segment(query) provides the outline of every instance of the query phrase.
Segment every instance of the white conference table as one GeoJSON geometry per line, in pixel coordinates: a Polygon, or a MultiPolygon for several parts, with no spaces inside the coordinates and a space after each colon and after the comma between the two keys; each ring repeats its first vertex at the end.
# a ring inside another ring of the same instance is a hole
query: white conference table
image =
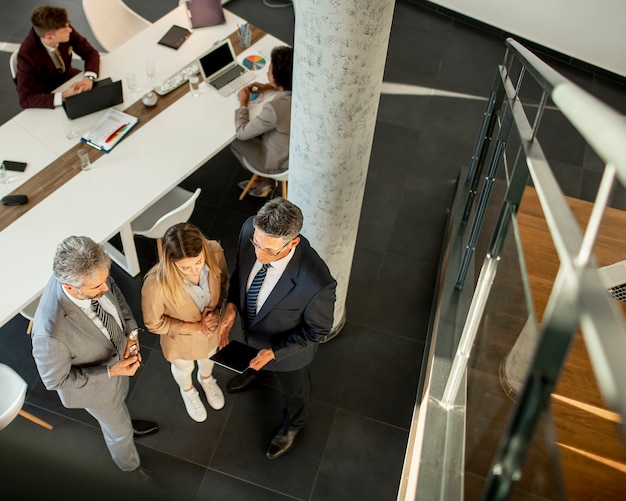
{"type": "MultiPolygon", "coordinates": [[[[113,259],[133,277],[140,271],[130,223],[148,207],[230,143],[234,137],[234,109],[238,106],[235,97],[223,98],[202,83],[203,92],[196,98],[187,93],[121,142],[109,153],[96,160],[89,171],[81,172],[29,210],[0,233],[0,327],[41,294],[51,275],[52,259],[57,245],[69,235],[86,235],[106,246],[113,259]],[[106,242],[119,232],[122,237],[123,253],[106,242]]],[[[158,45],[158,41],[173,24],[189,26],[184,5],[178,7],[114,51],[102,57],[99,77],[123,81],[125,101],[115,108],[124,110],[143,96],[152,86],[145,75],[145,61],[150,58],[156,61],[157,77],[153,83],[164,80],[186,66],[207,50],[217,41],[229,36],[244,20],[225,10],[226,24],[196,30],[178,50],[158,45]],[[134,94],[127,89],[124,76],[133,70],[143,90],[134,94]]],[[[8,186],[0,186],[0,196],[14,190],[78,143],[80,139],[66,140],[61,124],[65,114],[62,108],[25,110],[0,127],[0,150],[5,159],[25,161],[29,165],[24,173],[9,173],[13,180],[8,186]]],[[[262,39],[238,56],[240,60],[250,54],[261,54],[269,61],[271,49],[282,42],[266,34],[262,39]]],[[[75,127],[79,135],[92,127],[104,111],[76,120],[75,127]]],[[[266,81],[266,68],[257,71],[257,80],[266,81]]]]}

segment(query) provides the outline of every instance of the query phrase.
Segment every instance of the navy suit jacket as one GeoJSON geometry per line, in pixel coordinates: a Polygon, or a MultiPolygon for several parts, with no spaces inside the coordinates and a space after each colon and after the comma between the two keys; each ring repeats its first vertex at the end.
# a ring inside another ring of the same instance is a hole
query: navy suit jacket
{"type": "Polygon", "coordinates": [[[84,60],[84,70],[93,72],[97,75],[99,71],[100,57],[98,52],[87,40],[74,30],[72,31],[68,42],[60,43],[58,47],[64,61],[66,70],[62,73],[57,69],[53,61],[38,35],[32,29],[21,45],[18,53],[16,82],[19,101],[22,108],[54,108],[54,96],[51,92],[81,71],[71,66],[73,51],[84,60]]]}
{"type": "MultiPolygon", "coordinates": [[[[272,348],[276,358],[263,368],[275,371],[291,371],[299,369],[311,363],[317,350],[318,344],[330,333],[333,323],[336,283],[324,261],[310,245],[307,239],[300,235],[300,243],[294,248],[294,255],[274,288],[250,325],[246,325],[245,313],[240,315],[247,343],[259,349],[272,348]]],[[[249,218],[241,228],[238,251],[235,269],[231,275],[228,301],[236,305],[240,312],[245,312],[246,288],[248,277],[257,258],[250,240],[254,230],[252,222],[254,218],[249,218]]]]}

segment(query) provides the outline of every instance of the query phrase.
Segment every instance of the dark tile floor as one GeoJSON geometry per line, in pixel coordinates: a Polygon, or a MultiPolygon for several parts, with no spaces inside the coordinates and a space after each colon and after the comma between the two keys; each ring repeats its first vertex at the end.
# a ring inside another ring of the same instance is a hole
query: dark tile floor
{"type": "MultiPolygon", "coordinates": [[[[312,420],[289,454],[273,462],[264,458],[265,449],[281,418],[281,394],[274,379],[243,394],[226,394],[226,406],[200,425],[188,418],[155,336],[147,334],[142,340],[145,365],[132,380],[128,404],[134,417],[159,421],[160,433],[136,440],[144,464],[159,480],[161,488],[142,499],[392,500],[396,498],[428,334],[441,245],[450,202],[460,167],[468,164],[494,74],[504,55],[503,39],[418,5],[397,1],[384,81],[434,88],[435,93],[382,94],[347,301],[347,323],[339,336],[322,345],[314,366],[314,400],[312,420]],[[460,97],[441,96],[437,90],[467,94],[460,97]]],[[[25,409],[55,425],[49,432],[20,417],[0,433],[0,492],[11,492],[7,499],[29,499],[36,494],[62,494],[68,499],[126,498],[139,493],[122,484],[94,420],[83,411],[63,409],[55,393],[44,390],[32,360],[26,320],[19,316],[0,328],[0,361],[14,367],[29,383],[25,409]]],[[[191,219],[210,237],[220,240],[232,267],[239,225],[259,208],[263,200],[249,198],[239,202],[237,183],[247,175],[226,149],[181,184],[188,188],[202,187],[202,194],[191,219]]],[[[560,159],[562,182],[575,197],[593,192],[598,183],[597,164],[585,165],[584,149],[562,148],[565,126],[557,122],[543,134],[560,159]]],[[[231,0],[226,7],[290,44],[293,40],[294,15],[292,8],[272,8],[257,0],[231,0]]],[[[625,88],[610,79],[558,61],[558,69],[622,112],[626,110],[625,88]]],[[[27,33],[29,12],[39,1],[1,2],[0,41],[19,43],[27,33]]],[[[8,69],[8,52],[0,52],[0,124],[20,111],[8,69]]],[[[114,266],[112,272],[140,321],[141,277],[131,278],[114,266]]],[[[177,5],[176,0],[128,0],[130,6],[152,21],[177,5]]],[[[92,37],[78,0],[55,1],[68,9],[73,25],[86,36],[92,37]]],[[[136,238],[143,274],[156,261],[154,241],[136,238]]],[[[223,388],[231,374],[216,367],[217,379],[223,388]]]]}

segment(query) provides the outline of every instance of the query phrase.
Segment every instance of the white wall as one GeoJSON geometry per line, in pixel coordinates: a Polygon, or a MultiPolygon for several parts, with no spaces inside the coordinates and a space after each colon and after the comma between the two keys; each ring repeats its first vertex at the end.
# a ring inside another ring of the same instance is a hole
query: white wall
{"type": "Polygon", "coordinates": [[[433,3],[503,30],[559,52],[622,76],[626,76],[626,0],[437,0],[429,2],[433,3]]]}

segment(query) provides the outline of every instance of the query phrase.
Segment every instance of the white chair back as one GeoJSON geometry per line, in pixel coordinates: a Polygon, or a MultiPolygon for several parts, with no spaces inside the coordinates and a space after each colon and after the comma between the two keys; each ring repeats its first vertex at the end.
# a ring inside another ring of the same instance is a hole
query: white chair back
{"type": "Polygon", "coordinates": [[[104,50],[111,52],[131,38],[152,24],[147,20],[128,7],[122,0],[82,0],[83,9],[88,22],[95,37],[104,50]]]}
{"type": "Polygon", "coordinates": [[[12,422],[22,408],[25,398],[27,387],[26,383],[21,376],[10,367],[4,364],[0,364],[0,431],[12,422]]]}

